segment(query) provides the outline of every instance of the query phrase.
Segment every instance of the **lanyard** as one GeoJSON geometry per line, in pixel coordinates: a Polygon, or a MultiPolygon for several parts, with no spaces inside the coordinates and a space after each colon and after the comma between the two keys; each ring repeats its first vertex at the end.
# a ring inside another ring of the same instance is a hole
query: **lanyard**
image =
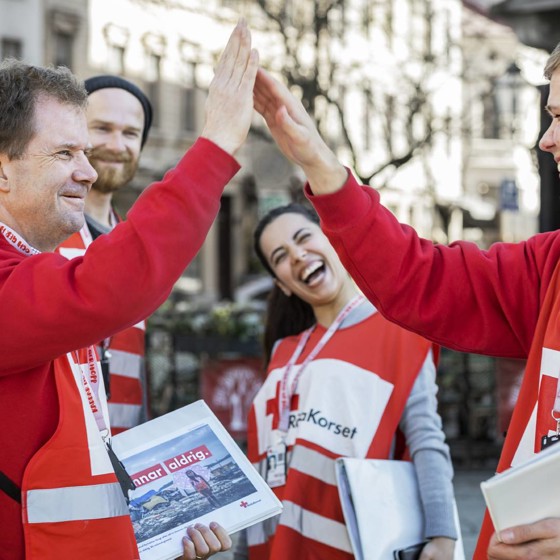
{"type": "Polygon", "coordinates": [[[77,366],[80,370],[82,383],[87,397],[88,403],[94,416],[101,437],[106,447],[107,453],[114,471],[116,477],[121,487],[124,496],[128,505],[129,499],[129,491],[136,489],[135,484],[127,472],[123,464],[118,458],[112,448],[110,438],[110,431],[105,420],[102,409],[99,405],[99,372],[93,346],[87,347],[87,364],[80,363],[79,356],[77,351],[67,355],[71,365],[77,366]]]}
{"type": "Polygon", "coordinates": [[[80,361],[78,352],[74,351],[69,357],[70,361],[79,367],[82,384],[90,407],[103,440],[110,434],[109,430],[104,418],[102,409],[99,403],[99,389],[100,385],[99,378],[99,373],[93,347],[90,346],[86,349],[87,353],[87,363],[83,365],[80,361]]]}
{"type": "Polygon", "coordinates": [[[280,391],[280,417],[279,430],[282,432],[287,432],[289,423],[289,416],[291,399],[295,392],[300,378],[303,372],[309,364],[319,353],[338,329],[343,321],[355,307],[362,303],[364,297],[360,294],[355,297],[342,309],[301,365],[288,390],[288,381],[291,370],[302,353],[312,333],[315,329],[317,325],[314,325],[303,332],[301,336],[298,344],[287,365],[282,377],[280,391]]]}
{"type": "Polygon", "coordinates": [[[18,234],[8,226],[0,222],[0,234],[2,234],[7,241],[21,253],[27,255],[33,255],[40,254],[40,251],[36,249],[30,245],[18,234]]]}

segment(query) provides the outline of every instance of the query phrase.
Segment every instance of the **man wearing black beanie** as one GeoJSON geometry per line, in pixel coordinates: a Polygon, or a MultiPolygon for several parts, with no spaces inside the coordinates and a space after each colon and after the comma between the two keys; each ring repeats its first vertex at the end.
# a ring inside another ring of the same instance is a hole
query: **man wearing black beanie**
{"type": "MultiPolygon", "coordinates": [[[[146,95],[132,82],[115,75],[98,75],[85,80],[84,84],[89,96],[87,115],[89,135],[92,146],[90,162],[97,172],[98,177],[86,199],[85,208],[86,222],[81,230],[66,240],[57,250],[69,258],[82,255],[90,243],[100,235],[110,232],[121,219],[112,205],[112,194],[132,181],[137,169],[141,150],[146,142],[152,121],[152,106],[146,95]]],[[[116,434],[147,420],[147,395],[144,368],[145,322],[143,321],[99,343],[98,350],[100,354],[107,394],[112,433],[116,434]]]]}
{"type": "Polygon", "coordinates": [[[127,91],[137,98],[142,106],[144,117],[144,126],[142,132],[141,147],[143,147],[147,139],[153,118],[153,111],[152,106],[147,96],[133,83],[121,77],[113,75],[98,75],[87,79],[83,82],[89,95],[98,90],[115,88],[127,91]]]}

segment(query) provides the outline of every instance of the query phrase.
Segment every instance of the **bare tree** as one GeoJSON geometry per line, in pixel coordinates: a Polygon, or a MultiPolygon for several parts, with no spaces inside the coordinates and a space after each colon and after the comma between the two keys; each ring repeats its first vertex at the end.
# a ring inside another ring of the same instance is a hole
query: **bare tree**
{"type": "MultiPolygon", "coordinates": [[[[264,65],[282,75],[289,87],[300,95],[302,101],[333,148],[344,152],[349,164],[365,185],[376,177],[376,186],[382,187],[392,174],[415,158],[422,156],[431,145],[435,134],[443,126],[432,114],[430,78],[443,62],[434,55],[431,45],[432,23],[434,15],[432,0],[410,0],[410,16],[423,21],[420,44],[406,64],[396,70],[394,80],[397,85],[390,94],[376,84],[375,61],[358,57],[340,55],[340,49],[350,37],[358,34],[367,38],[381,31],[388,45],[393,42],[394,25],[393,0],[246,0],[238,3],[239,10],[247,14],[251,25],[258,32],[271,35],[275,44],[274,56],[262,51],[264,65]],[[355,127],[356,112],[348,98],[348,85],[361,89],[363,110],[360,127],[355,127]],[[370,115],[375,115],[382,134],[375,133],[375,147],[367,149],[371,134],[370,115]],[[370,156],[373,150],[384,154],[381,162],[370,156]],[[348,84],[354,77],[360,83],[348,84]]],[[[141,5],[188,11],[194,9],[192,3],[182,0],[131,0],[141,5]]],[[[211,16],[213,8],[201,8],[211,16]]]]}
{"type": "MultiPolygon", "coordinates": [[[[355,9],[348,0],[256,0],[264,16],[263,25],[282,39],[284,53],[278,70],[285,78],[287,85],[299,93],[305,107],[315,119],[319,128],[334,148],[343,149],[360,180],[366,184],[384,172],[385,181],[389,170],[395,171],[417,157],[431,144],[435,130],[440,126],[434,119],[431,108],[429,83],[437,62],[431,50],[431,25],[433,14],[431,1],[410,3],[417,12],[412,16],[425,18],[423,50],[415,52],[415,58],[397,72],[398,87],[395,93],[380,94],[379,88],[375,87],[376,76],[371,74],[371,60],[341,58],[336,52],[349,36],[358,32],[368,37],[377,29],[382,31],[390,43],[393,31],[392,2],[375,0],[364,3],[360,17],[361,21],[357,22],[355,9]],[[382,131],[381,140],[385,159],[371,169],[371,158],[365,157],[364,140],[368,133],[368,113],[374,113],[380,118],[382,131]],[[361,125],[357,127],[351,124],[357,113],[348,107],[346,82],[353,76],[360,76],[364,108],[361,125]],[[398,143],[394,141],[396,133],[402,137],[398,143]],[[333,126],[333,115],[337,117],[337,126],[333,126]],[[407,72],[412,65],[416,72],[407,72]],[[352,22],[349,16],[352,8],[352,22]]],[[[274,69],[275,60],[264,61],[274,69]]]]}

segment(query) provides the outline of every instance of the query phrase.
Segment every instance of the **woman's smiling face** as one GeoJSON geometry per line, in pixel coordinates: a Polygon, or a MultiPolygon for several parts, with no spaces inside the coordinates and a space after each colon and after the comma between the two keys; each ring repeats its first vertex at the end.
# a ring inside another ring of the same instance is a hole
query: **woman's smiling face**
{"type": "Polygon", "coordinates": [[[318,225],[302,214],[289,212],[278,216],[265,227],[260,238],[261,250],[275,274],[278,285],[286,295],[294,294],[313,306],[328,304],[336,299],[348,278],[348,274],[342,265],[334,249],[318,225]]]}

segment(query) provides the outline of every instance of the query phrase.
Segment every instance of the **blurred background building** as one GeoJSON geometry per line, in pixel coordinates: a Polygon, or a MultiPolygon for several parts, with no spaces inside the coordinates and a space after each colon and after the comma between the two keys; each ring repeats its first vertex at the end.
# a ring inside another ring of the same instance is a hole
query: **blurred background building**
{"type": "MultiPolygon", "coordinates": [[[[542,106],[547,93],[541,69],[554,45],[560,10],[560,1],[421,0],[111,0],[0,0],[0,58],[16,57],[35,64],[66,65],[82,78],[101,73],[117,73],[140,85],[152,100],[156,118],[135,180],[115,198],[120,212],[125,213],[141,191],[174,165],[202,131],[204,103],[213,68],[240,14],[247,18],[264,66],[298,92],[327,141],[364,184],[374,186],[398,219],[415,227],[420,234],[442,244],[465,238],[485,247],[498,240],[519,241],[540,230],[556,228],[560,213],[556,171],[552,161],[541,159],[535,145],[544,122],[542,106]]],[[[271,207],[301,197],[302,176],[276,150],[257,115],[247,143],[238,156],[243,168],[224,192],[219,216],[200,252],[182,276],[167,303],[149,322],[149,353],[153,412],[159,414],[203,396],[239,440],[243,440],[246,409],[261,380],[259,339],[264,302],[270,283],[252,255],[252,230],[260,214],[271,207]]],[[[501,443],[523,365],[443,351],[440,370],[441,408],[445,427],[459,459],[470,463],[493,455],[501,443]]]]}

